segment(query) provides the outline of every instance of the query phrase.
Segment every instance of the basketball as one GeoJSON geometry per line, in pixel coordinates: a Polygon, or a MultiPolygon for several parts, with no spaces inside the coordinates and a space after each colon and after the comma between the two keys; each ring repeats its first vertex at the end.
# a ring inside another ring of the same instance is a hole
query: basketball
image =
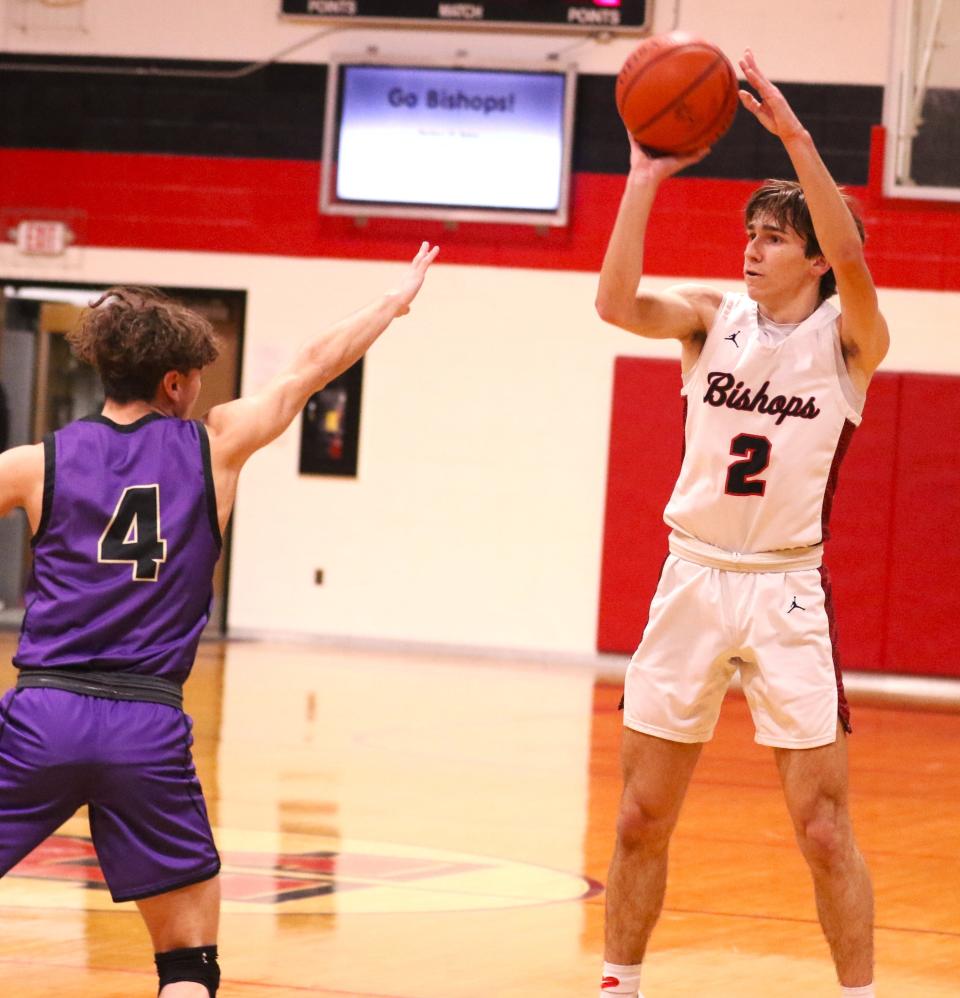
{"type": "Polygon", "coordinates": [[[668,154],[685,155],[711,145],[727,131],[733,120],[738,103],[738,82],[733,66],[720,49],[703,39],[685,32],[675,31],[646,38],[626,59],[616,81],[615,93],[617,109],[628,130],[640,145],[652,151],[668,154]]]}

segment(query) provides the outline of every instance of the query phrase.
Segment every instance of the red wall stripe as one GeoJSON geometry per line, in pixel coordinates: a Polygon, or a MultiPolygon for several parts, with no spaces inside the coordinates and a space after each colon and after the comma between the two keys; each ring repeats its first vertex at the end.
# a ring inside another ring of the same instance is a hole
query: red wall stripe
{"type": "MultiPolygon", "coordinates": [[[[421,238],[442,244],[445,263],[598,271],[625,180],[621,175],[582,173],[573,176],[571,223],[566,229],[537,230],[529,226],[461,223],[453,230],[436,221],[371,219],[360,228],[349,218],[320,215],[318,208],[320,165],[306,161],[6,149],[0,150],[0,213],[7,224],[25,207],[35,212],[74,212],[81,245],[365,259],[407,259],[421,238]]],[[[665,182],[649,227],[646,261],[648,273],[713,278],[739,278],[742,258],[742,208],[755,182],[678,178],[665,182]]],[[[851,191],[861,201],[868,230],[868,255],[878,285],[960,291],[960,204],[883,199],[879,186],[883,131],[875,129],[870,184],[851,191]]]]}

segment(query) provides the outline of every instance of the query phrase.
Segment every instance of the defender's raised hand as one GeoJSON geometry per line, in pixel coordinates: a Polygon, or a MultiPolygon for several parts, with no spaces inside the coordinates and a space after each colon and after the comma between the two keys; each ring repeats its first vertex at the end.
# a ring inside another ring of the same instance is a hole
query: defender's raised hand
{"type": "Polygon", "coordinates": [[[395,296],[400,306],[397,315],[402,316],[409,313],[411,304],[422,286],[427,270],[439,253],[439,246],[430,247],[429,243],[424,241],[410,266],[397,287],[390,294],[395,296]]]}
{"type": "Polygon", "coordinates": [[[746,90],[739,90],[739,95],[742,105],[769,131],[784,141],[793,136],[802,134],[805,129],[778,88],[772,84],[759,68],[754,55],[748,48],[739,63],[747,81],[760,95],[760,101],[746,90]]]}

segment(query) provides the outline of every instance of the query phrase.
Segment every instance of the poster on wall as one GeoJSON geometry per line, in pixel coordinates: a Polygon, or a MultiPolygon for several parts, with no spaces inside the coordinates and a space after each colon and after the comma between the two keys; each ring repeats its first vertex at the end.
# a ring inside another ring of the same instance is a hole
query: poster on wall
{"type": "Polygon", "coordinates": [[[331,57],[327,91],[326,132],[321,187],[321,210],[328,213],[355,216],[425,217],[566,226],[576,80],[574,67],[530,63],[526,69],[473,68],[375,60],[331,57]],[[390,149],[390,170],[383,170],[382,150],[390,149]]]}
{"type": "Polygon", "coordinates": [[[357,473],[363,363],[362,357],[353,366],[310,397],[304,409],[301,424],[301,437],[299,470],[301,475],[330,475],[344,477],[356,477],[357,473]]]}

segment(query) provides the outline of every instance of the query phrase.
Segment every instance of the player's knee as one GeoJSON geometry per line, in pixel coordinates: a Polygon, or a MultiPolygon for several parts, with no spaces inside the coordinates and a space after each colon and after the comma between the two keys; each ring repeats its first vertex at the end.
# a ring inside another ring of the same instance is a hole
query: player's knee
{"type": "Polygon", "coordinates": [[[798,828],[797,837],[804,856],[811,865],[826,870],[836,869],[845,863],[853,850],[853,844],[848,823],[831,814],[827,815],[821,814],[801,824],[798,828]]]}
{"type": "Polygon", "coordinates": [[[206,987],[211,998],[215,998],[220,983],[220,972],[216,945],[183,948],[155,954],[155,960],[159,977],[159,987],[161,991],[166,985],[182,982],[198,983],[206,987]]]}
{"type": "Polygon", "coordinates": [[[621,807],[617,825],[618,844],[621,848],[634,852],[649,854],[657,854],[667,849],[673,826],[673,821],[637,801],[625,801],[621,807]]]}

